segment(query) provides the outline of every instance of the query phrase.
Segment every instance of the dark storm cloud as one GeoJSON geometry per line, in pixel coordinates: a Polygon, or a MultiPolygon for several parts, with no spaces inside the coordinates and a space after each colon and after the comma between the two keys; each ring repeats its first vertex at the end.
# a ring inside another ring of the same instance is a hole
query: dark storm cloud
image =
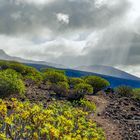
{"type": "Polygon", "coordinates": [[[130,4],[125,0],[117,0],[116,4],[114,5],[109,5],[106,3],[102,5],[99,7],[97,7],[94,0],[56,0],[50,3],[47,3],[43,5],[39,5],[31,3],[23,2],[17,3],[17,1],[15,0],[0,0],[1,4],[0,9],[0,33],[3,34],[31,34],[39,31],[39,32],[45,28],[50,30],[55,34],[67,32],[72,32],[75,30],[80,30],[99,29],[104,28],[110,24],[114,20],[118,20],[116,19],[121,17],[120,16],[124,15],[129,8],[130,4]],[[56,15],[57,13],[61,13],[65,14],[69,16],[69,24],[63,24],[57,20],[56,15]]]}

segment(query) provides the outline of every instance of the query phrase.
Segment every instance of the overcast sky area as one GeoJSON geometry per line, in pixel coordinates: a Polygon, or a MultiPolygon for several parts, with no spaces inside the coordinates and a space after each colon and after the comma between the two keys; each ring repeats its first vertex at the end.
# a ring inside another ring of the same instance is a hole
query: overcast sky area
{"type": "Polygon", "coordinates": [[[0,49],[2,49],[10,55],[24,58],[34,60],[42,60],[46,61],[65,65],[69,67],[73,67],[83,65],[91,65],[98,64],[112,66],[116,67],[131,73],[135,75],[140,76],[140,0],[0,0],[0,49]]]}

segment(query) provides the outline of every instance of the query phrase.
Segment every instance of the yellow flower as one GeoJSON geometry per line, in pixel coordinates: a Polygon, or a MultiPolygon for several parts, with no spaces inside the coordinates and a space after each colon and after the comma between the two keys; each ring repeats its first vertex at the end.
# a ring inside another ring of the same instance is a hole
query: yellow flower
{"type": "Polygon", "coordinates": [[[3,101],[0,105],[0,113],[2,116],[6,116],[7,112],[7,107],[5,103],[3,101]]]}
{"type": "Polygon", "coordinates": [[[59,130],[57,130],[57,129],[53,127],[53,128],[50,129],[50,131],[51,135],[57,138],[59,138],[59,134],[60,134],[59,130]]]}
{"type": "Polygon", "coordinates": [[[4,133],[0,133],[0,140],[9,140],[4,133]]]}
{"type": "Polygon", "coordinates": [[[77,135],[75,139],[77,140],[81,140],[82,139],[80,135],[77,135]]]}
{"type": "Polygon", "coordinates": [[[30,113],[28,111],[24,111],[21,115],[21,116],[23,119],[27,119],[29,117],[30,113]]]}
{"type": "Polygon", "coordinates": [[[11,115],[10,117],[6,117],[5,119],[5,123],[10,124],[8,125],[12,125],[13,117],[11,115]]]}
{"type": "Polygon", "coordinates": [[[34,132],[33,134],[33,138],[34,140],[38,140],[39,138],[38,134],[36,133],[38,132],[34,132]]]}
{"type": "Polygon", "coordinates": [[[63,139],[64,140],[75,140],[73,139],[72,139],[71,135],[65,135],[63,139]]]}
{"type": "Polygon", "coordinates": [[[13,102],[18,100],[15,98],[11,98],[11,102],[12,100],[13,102]]]}

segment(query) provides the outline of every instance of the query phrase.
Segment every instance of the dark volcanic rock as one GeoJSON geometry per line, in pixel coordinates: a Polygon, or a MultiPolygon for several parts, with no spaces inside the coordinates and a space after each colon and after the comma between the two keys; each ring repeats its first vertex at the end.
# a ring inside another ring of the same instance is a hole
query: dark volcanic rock
{"type": "Polygon", "coordinates": [[[105,116],[111,119],[120,126],[121,132],[121,134],[123,138],[123,140],[140,140],[140,106],[140,102],[139,100],[135,100],[128,97],[129,98],[124,97],[126,98],[111,97],[110,99],[110,103],[107,107],[105,113],[104,111],[105,116]]]}

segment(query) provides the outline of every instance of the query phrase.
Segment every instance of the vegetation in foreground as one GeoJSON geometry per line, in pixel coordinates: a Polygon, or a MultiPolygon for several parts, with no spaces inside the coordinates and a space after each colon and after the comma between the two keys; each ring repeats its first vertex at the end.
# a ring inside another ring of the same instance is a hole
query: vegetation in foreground
{"type": "MultiPolygon", "coordinates": [[[[93,95],[102,90],[106,89],[110,84],[108,81],[100,77],[94,76],[89,76],[78,78],[73,78],[65,76],[65,71],[58,70],[54,69],[45,69],[41,72],[37,71],[36,69],[16,62],[0,61],[0,97],[4,99],[0,101],[0,139],[4,140],[8,140],[24,139],[26,138],[30,140],[46,139],[55,140],[92,140],[105,140],[105,135],[103,130],[96,125],[93,120],[89,119],[89,115],[92,113],[95,113],[96,107],[94,103],[85,100],[85,95],[93,95]],[[46,101],[47,106],[44,107],[41,100],[38,105],[32,102],[26,101],[29,100],[21,101],[16,99],[8,100],[4,97],[8,97],[12,95],[18,95],[19,97],[23,97],[27,89],[34,86],[38,88],[42,86],[43,84],[44,89],[49,92],[50,96],[52,97],[52,101],[49,103],[46,101]],[[59,98],[60,99],[64,98],[60,102],[59,98]],[[54,96],[52,96],[52,91],[54,96]]],[[[113,90],[110,91],[121,97],[129,97],[140,101],[140,89],[133,89],[130,87],[125,86],[121,86],[113,90]]],[[[106,95],[110,93],[109,90],[106,95]]]]}
{"type": "Polygon", "coordinates": [[[103,130],[96,125],[89,117],[89,114],[95,112],[96,108],[95,104],[88,101],[84,99],[85,94],[93,94],[94,89],[92,85],[88,84],[83,78],[69,78],[65,76],[65,72],[53,69],[47,69],[42,72],[40,72],[35,69],[16,62],[9,62],[1,61],[0,64],[1,71],[0,72],[0,93],[2,100],[0,100],[0,139],[5,140],[29,139],[30,140],[47,139],[54,140],[82,140],[80,139],[87,140],[104,140],[105,136],[103,130]],[[40,86],[42,83],[46,88],[48,90],[54,91],[56,97],[65,97],[66,100],[58,101],[60,100],[51,101],[45,108],[42,103],[37,104],[27,101],[20,101],[14,98],[6,100],[5,96],[6,97],[13,95],[17,95],[20,97],[24,97],[24,93],[26,93],[26,89],[31,86],[40,86]],[[72,102],[66,101],[72,99],[72,102]]]}
{"type": "MultiPolygon", "coordinates": [[[[42,105],[32,104],[26,101],[27,102],[21,102],[15,99],[10,100],[12,101],[5,101],[1,100],[0,103],[0,134],[0,138],[4,140],[14,140],[21,139],[36,140],[40,139],[55,140],[82,140],[80,139],[87,140],[103,140],[105,139],[104,134],[101,128],[98,128],[94,122],[88,118],[89,111],[84,111],[84,109],[82,108],[73,107],[70,102],[55,102],[51,103],[45,110],[42,105]]],[[[82,105],[83,105],[85,101],[82,101],[82,105]]]]}

